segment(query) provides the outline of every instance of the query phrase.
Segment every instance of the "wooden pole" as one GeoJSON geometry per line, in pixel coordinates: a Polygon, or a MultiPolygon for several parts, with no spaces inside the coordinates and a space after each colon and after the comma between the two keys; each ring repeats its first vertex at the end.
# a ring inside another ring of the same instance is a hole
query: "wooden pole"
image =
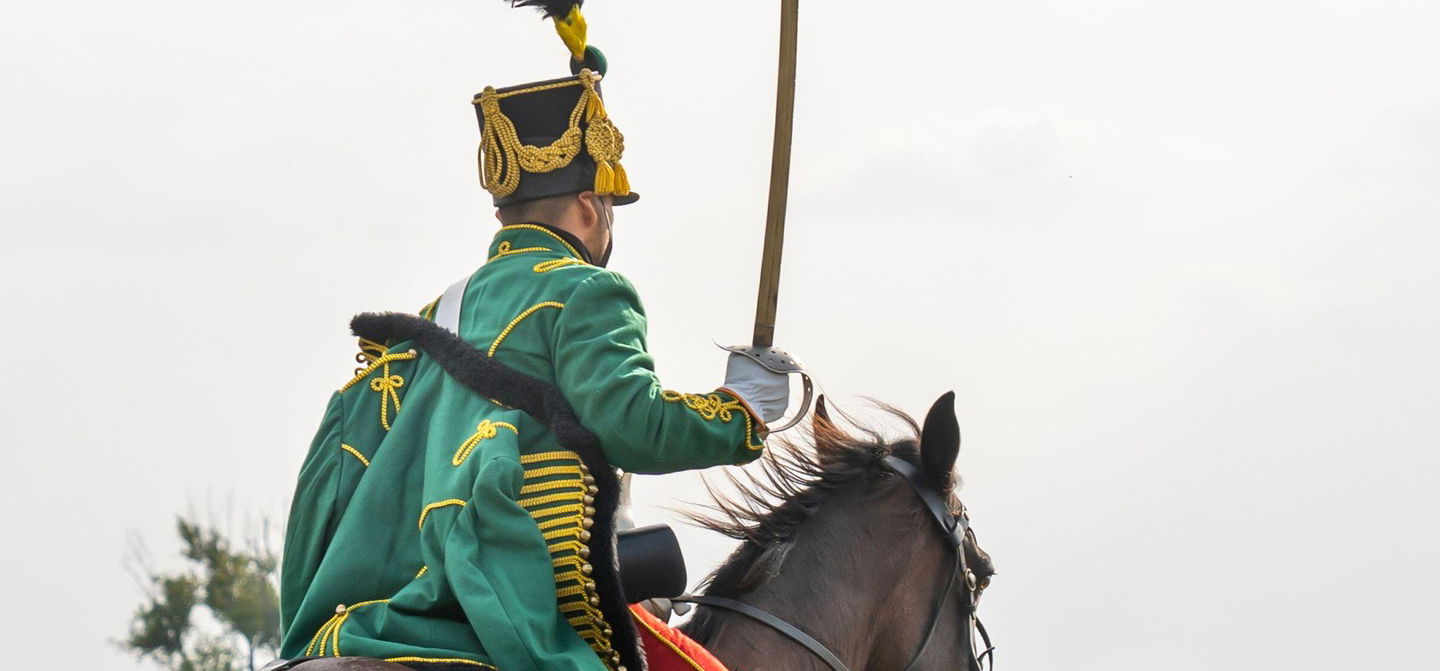
{"type": "Polygon", "coordinates": [[[752,344],[758,347],[773,346],[784,235],[793,130],[799,0],[781,0],[781,24],[775,122],[765,236],[752,344]]]}

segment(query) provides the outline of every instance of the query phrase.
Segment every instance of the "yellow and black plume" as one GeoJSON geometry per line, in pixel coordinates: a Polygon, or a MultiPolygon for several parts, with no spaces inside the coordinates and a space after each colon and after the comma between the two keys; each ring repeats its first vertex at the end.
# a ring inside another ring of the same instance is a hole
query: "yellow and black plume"
{"type": "MultiPolygon", "coordinates": [[[[570,52],[575,63],[585,63],[587,59],[587,27],[585,19],[580,10],[583,0],[506,0],[514,7],[532,7],[540,10],[544,18],[553,20],[557,32],[570,52]]],[[[593,68],[603,73],[603,66],[593,68]]]]}
{"type": "Polygon", "coordinates": [[[569,15],[573,8],[578,8],[583,4],[583,0],[508,0],[513,7],[534,7],[542,12],[544,18],[555,19],[564,19],[569,15]]]}

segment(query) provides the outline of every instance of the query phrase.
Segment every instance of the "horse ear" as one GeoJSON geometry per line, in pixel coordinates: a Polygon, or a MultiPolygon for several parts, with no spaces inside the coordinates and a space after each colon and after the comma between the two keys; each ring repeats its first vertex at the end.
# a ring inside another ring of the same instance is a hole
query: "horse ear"
{"type": "Polygon", "coordinates": [[[926,417],[921,434],[920,458],[922,467],[927,476],[944,491],[950,490],[955,485],[954,468],[960,446],[960,433],[954,409],[954,401],[955,395],[953,391],[944,394],[933,404],[926,417]]]}
{"type": "Polygon", "coordinates": [[[813,414],[812,422],[818,424],[834,427],[834,424],[829,415],[825,397],[823,393],[816,398],[813,414]]]}
{"type": "Polygon", "coordinates": [[[811,421],[812,438],[818,447],[831,442],[842,433],[830,418],[824,395],[822,394],[817,397],[811,421]]]}
{"type": "Polygon", "coordinates": [[[811,436],[819,458],[823,462],[830,458],[831,453],[827,448],[846,442],[850,437],[830,417],[824,395],[817,396],[817,398],[811,421],[811,436]]]}

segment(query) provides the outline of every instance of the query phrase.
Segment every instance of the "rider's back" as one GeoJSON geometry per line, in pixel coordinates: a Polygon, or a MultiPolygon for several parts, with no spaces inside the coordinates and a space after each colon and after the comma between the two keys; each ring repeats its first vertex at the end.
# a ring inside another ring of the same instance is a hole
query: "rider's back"
{"type": "MultiPolygon", "coordinates": [[[[587,559],[595,482],[574,453],[560,447],[551,428],[525,413],[474,393],[405,341],[367,349],[369,365],[333,396],[302,468],[288,526],[282,577],[283,655],[349,655],[417,662],[423,660],[478,663],[509,671],[615,668],[619,663],[611,647],[613,628],[601,612],[587,559]]],[[[526,224],[501,228],[490,248],[488,263],[472,274],[460,304],[458,332],[469,344],[511,367],[559,390],[614,465],[635,472],[663,472],[750,461],[762,447],[744,407],[724,390],[703,394],[670,393],[660,387],[645,349],[645,315],[633,287],[618,274],[589,264],[574,241],[547,227],[526,224]]],[[[434,303],[421,314],[434,319],[434,303]]]]}

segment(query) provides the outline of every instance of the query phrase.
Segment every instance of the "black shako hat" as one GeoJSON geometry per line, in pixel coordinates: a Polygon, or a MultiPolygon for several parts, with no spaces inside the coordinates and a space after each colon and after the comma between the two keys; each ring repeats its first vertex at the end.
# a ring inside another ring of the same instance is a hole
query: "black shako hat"
{"type": "Polygon", "coordinates": [[[553,196],[588,191],[614,197],[614,205],[625,205],[638,201],[639,195],[630,190],[628,177],[620,163],[624,148],[623,136],[607,116],[600,90],[601,75],[587,68],[570,77],[543,81],[498,89],[488,87],[473,98],[482,137],[478,159],[482,185],[491,193],[496,208],[553,196]]]}

